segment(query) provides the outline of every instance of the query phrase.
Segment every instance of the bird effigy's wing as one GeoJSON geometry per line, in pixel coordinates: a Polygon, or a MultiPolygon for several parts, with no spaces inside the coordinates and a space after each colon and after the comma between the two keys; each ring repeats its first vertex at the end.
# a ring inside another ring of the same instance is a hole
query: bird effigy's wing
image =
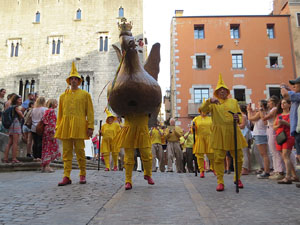
{"type": "Polygon", "coordinates": [[[157,43],[153,45],[150,53],[148,57],[144,66],[144,68],[156,81],[158,78],[159,71],[160,55],[160,45],[161,44],[157,43]]]}
{"type": "Polygon", "coordinates": [[[119,60],[119,62],[121,62],[122,56],[121,50],[115,45],[113,44],[112,46],[115,50],[118,58],[119,60]]]}

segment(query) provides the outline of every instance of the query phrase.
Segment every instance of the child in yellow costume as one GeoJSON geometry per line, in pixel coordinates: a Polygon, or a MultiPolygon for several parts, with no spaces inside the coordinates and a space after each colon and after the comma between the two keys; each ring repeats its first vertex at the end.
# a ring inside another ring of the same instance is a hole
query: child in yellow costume
{"type": "MultiPolygon", "coordinates": [[[[219,191],[224,191],[224,182],[223,178],[224,174],[224,160],[226,155],[226,151],[230,151],[231,155],[235,158],[234,150],[235,148],[234,143],[234,139],[233,118],[239,123],[242,119],[242,115],[237,113],[241,113],[240,108],[236,100],[228,97],[230,92],[229,90],[223,81],[221,74],[220,73],[218,83],[215,91],[214,92],[214,97],[207,100],[199,109],[205,113],[211,112],[212,118],[212,132],[210,141],[211,147],[214,151],[214,159],[215,171],[217,175],[217,180],[218,184],[216,190],[219,191]],[[234,113],[233,117],[229,111],[234,113]]],[[[234,176],[234,182],[238,182],[239,189],[244,187],[240,179],[241,171],[242,170],[243,156],[242,149],[247,146],[247,143],[241,132],[237,126],[237,140],[238,170],[239,174],[237,179],[235,178],[234,176]]]]}
{"type": "Polygon", "coordinates": [[[124,164],[125,170],[125,190],[132,189],[132,173],[135,162],[134,157],[134,151],[137,147],[139,149],[143,164],[144,170],[144,179],[148,181],[148,184],[154,185],[153,179],[151,178],[152,174],[152,161],[151,144],[149,132],[148,128],[148,124],[149,116],[145,114],[135,114],[133,115],[129,115],[125,116],[125,123],[121,130],[118,134],[115,139],[117,148],[125,148],[124,164]]]}
{"type": "Polygon", "coordinates": [[[115,147],[116,146],[112,143],[115,137],[120,130],[121,129],[119,124],[114,122],[117,118],[110,112],[106,109],[107,118],[106,119],[106,123],[102,126],[101,131],[102,140],[101,147],[101,151],[103,155],[105,164],[105,171],[109,171],[110,169],[110,153],[112,153],[113,163],[114,167],[113,170],[116,171],[118,170],[117,163],[118,165],[118,157],[120,149],[115,147]]]}
{"type": "Polygon", "coordinates": [[[66,90],[60,97],[59,102],[58,116],[57,118],[55,138],[62,140],[63,150],[64,174],[63,180],[57,185],[62,186],[71,184],[70,174],[72,169],[73,149],[74,147],[80,171],[80,184],[86,184],[86,168],[85,147],[84,140],[88,139],[92,136],[94,128],[94,113],[93,106],[90,94],[78,87],[81,84],[82,80],[76,69],[74,62],[73,63],[70,75],[65,81],[72,87],[66,90]]]}
{"type": "MultiPolygon", "coordinates": [[[[193,173],[194,172],[193,159],[193,147],[194,137],[192,129],[189,130],[189,131],[185,133],[183,137],[184,139],[184,143],[185,153],[183,153],[186,160],[187,168],[189,173],[193,173]]],[[[183,173],[185,170],[185,162],[183,162],[183,173]]]]}
{"type": "Polygon", "coordinates": [[[214,172],[214,152],[212,148],[211,147],[210,139],[212,128],[212,121],[211,117],[207,116],[208,115],[200,110],[199,109],[200,115],[194,118],[193,121],[196,136],[195,137],[195,144],[193,149],[193,153],[196,156],[200,173],[200,178],[204,178],[205,177],[204,172],[205,171],[204,164],[204,153],[210,161],[210,165],[212,165],[212,169],[214,172]]]}
{"type": "Polygon", "coordinates": [[[159,163],[159,167],[161,172],[165,172],[165,168],[163,160],[163,152],[162,143],[162,139],[164,135],[163,130],[159,127],[158,123],[156,126],[152,127],[149,133],[150,135],[152,147],[152,172],[156,172],[156,158],[158,159],[159,163]]]}

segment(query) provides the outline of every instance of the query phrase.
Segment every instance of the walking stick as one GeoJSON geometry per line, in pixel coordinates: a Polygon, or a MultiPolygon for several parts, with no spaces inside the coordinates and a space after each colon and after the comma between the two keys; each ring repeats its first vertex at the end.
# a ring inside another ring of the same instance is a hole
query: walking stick
{"type": "MultiPolygon", "coordinates": [[[[197,176],[198,166],[197,159],[194,153],[193,156],[195,163],[195,176],[197,176]]],[[[193,131],[193,136],[194,146],[195,148],[195,122],[193,122],[193,129],[192,127],[193,131]]]]}
{"type": "MultiPolygon", "coordinates": [[[[238,166],[237,151],[237,127],[236,129],[237,125],[237,121],[234,119],[233,118],[234,133],[234,137],[235,153],[235,174],[236,178],[235,182],[236,186],[236,193],[239,193],[238,180],[238,166]]],[[[234,117],[234,113],[230,111],[227,112],[231,113],[234,117]]],[[[238,112],[237,114],[242,114],[238,112]]]]}
{"type": "Polygon", "coordinates": [[[100,155],[101,141],[101,132],[102,124],[102,120],[100,120],[99,135],[99,145],[98,160],[98,172],[100,169],[100,155]]]}

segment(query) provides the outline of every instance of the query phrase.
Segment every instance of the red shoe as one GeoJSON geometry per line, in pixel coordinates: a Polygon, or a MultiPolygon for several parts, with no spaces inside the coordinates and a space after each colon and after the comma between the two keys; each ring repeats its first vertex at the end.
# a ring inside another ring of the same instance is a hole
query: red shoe
{"type": "Polygon", "coordinates": [[[128,182],[126,182],[125,185],[125,190],[128,190],[132,189],[132,184],[128,182]]]}
{"type": "Polygon", "coordinates": [[[216,191],[224,191],[224,184],[221,183],[217,185],[216,191]]]}
{"type": "Polygon", "coordinates": [[[205,177],[204,172],[201,172],[200,174],[200,178],[204,178],[205,177]]]}
{"type": "Polygon", "coordinates": [[[114,166],[113,171],[118,171],[118,167],[116,166],[114,166]]]}
{"type": "Polygon", "coordinates": [[[144,179],[148,181],[148,184],[153,185],[155,184],[153,180],[150,176],[145,175],[144,178],[144,179]]]}
{"type": "Polygon", "coordinates": [[[105,171],[110,171],[110,169],[109,168],[105,168],[105,171]]]}
{"type": "Polygon", "coordinates": [[[58,186],[63,186],[71,184],[72,182],[69,178],[65,176],[64,178],[63,176],[63,180],[59,183],[58,182],[58,186]]]}
{"type": "MultiPolygon", "coordinates": [[[[238,180],[238,187],[241,189],[244,187],[242,182],[240,181],[242,180],[238,180]]],[[[236,182],[233,183],[236,184],[236,182]]]]}
{"type": "Polygon", "coordinates": [[[82,184],[86,184],[86,177],[84,175],[80,175],[80,179],[79,183],[82,184]]]}

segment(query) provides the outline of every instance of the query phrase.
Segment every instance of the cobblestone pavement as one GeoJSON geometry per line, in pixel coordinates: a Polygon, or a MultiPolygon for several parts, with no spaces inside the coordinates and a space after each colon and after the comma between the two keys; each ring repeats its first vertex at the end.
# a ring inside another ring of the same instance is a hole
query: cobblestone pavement
{"type": "Polygon", "coordinates": [[[20,172],[0,173],[0,224],[87,224],[91,225],[102,224],[186,224],[217,224],[232,225],[239,224],[243,225],[262,224],[281,224],[300,225],[300,189],[295,187],[295,184],[289,185],[278,185],[275,181],[267,180],[259,180],[253,175],[243,176],[242,178],[245,188],[240,190],[239,194],[235,194],[235,187],[232,181],[234,175],[225,175],[225,192],[216,192],[216,179],[212,173],[206,173],[206,177],[202,179],[191,174],[163,173],[154,173],[153,178],[156,183],[153,187],[144,180],[142,173],[134,172],[133,189],[128,191],[124,191],[124,172],[87,171],[87,185],[78,185],[78,170],[72,170],[72,178],[73,184],[65,187],[58,187],[57,182],[61,180],[63,170],[58,170],[54,173],[49,174],[34,172],[20,172]]]}

